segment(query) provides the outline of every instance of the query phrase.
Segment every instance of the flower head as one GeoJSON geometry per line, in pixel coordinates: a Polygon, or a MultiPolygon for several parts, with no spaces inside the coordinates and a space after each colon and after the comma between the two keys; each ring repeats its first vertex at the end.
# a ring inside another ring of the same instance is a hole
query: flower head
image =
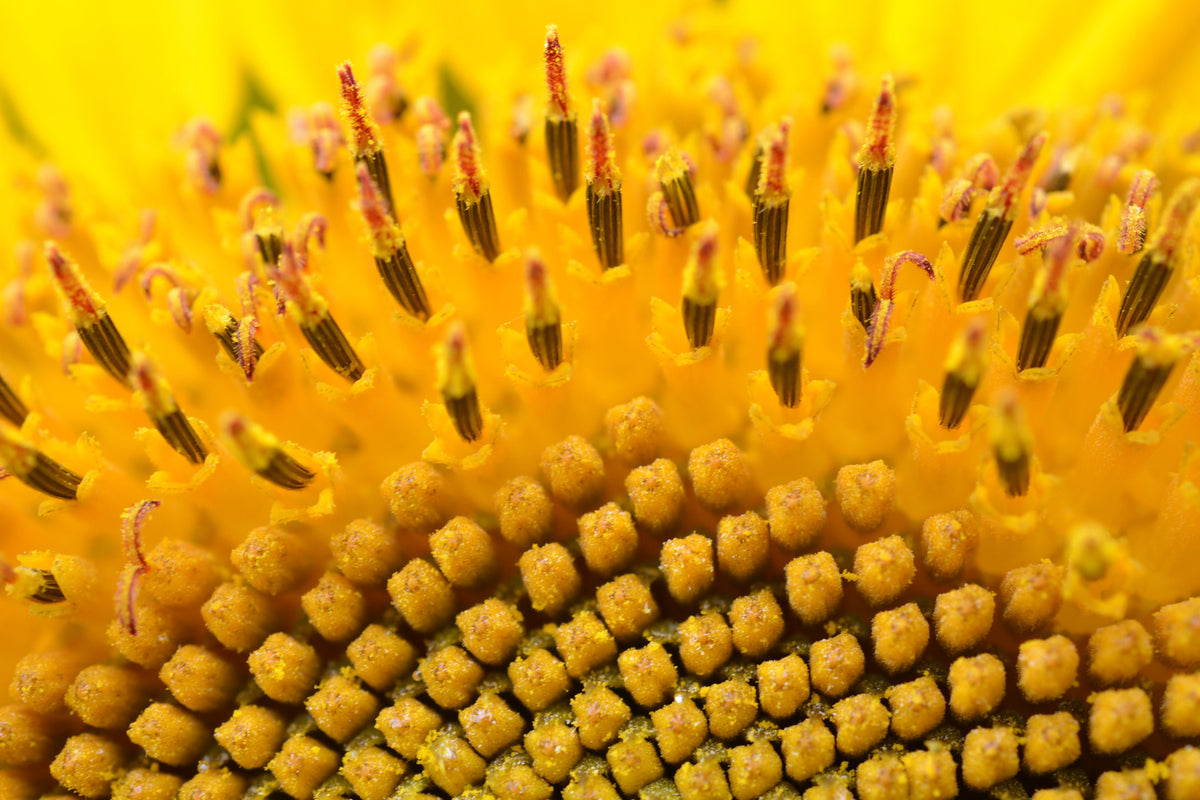
{"type": "MultiPolygon", "coordinates": [[[[558,25],[488,12],[371,21],[376,47],[290,9],[235,57],[209,41],[219,63],[248,64],[243,92],[214,72],[191,82],[169,54],[160,61],[175,83],[139,113],[111,113],[119,145],[68,139],[66,113],[87,121],[90,101],[48,71],[38,96],[26,92],[33,56],[5,66],[3,237],[14,249],[0,258],[0,574],[11,702],[0,708],[0,797],[403,797],[948,797],[963,793],[1192,797],[1200,772],[1200,678],[1200,459],[1200,304],[1196,303],[1197,145],[1172,80],[1191,86],[1197,67],[1182,17],[1131,67],[1113,75],[1094,48],[1111,22],[1124,42],[1155,19],[1142,8],[1056,31],[1055,52],[992,42],[974,25],[940,36],[941,13],[921,12],[923,42],[951,41],[973,56],[959,59],[880,22],[878,38],[826,43],[818,12],[772,8],[768,20],[737,3],[628,16],[556,7],[558,25]],[[806,30],[832,68],[799,71],[785,60],[806,30]],[[237,116],[224,92],[251,98],[237,116]]],[[[252,7],[225,10],[257,31],[252,7]]]]}

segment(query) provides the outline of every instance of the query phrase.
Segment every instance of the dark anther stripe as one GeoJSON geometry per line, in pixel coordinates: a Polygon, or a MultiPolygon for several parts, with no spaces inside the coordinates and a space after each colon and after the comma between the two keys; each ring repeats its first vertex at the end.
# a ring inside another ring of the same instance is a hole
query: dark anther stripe
{"type": "Polygon", "coordinates": [[[353,382],[362,376],[364,368],[359,358],[335,320],[330,316],[326,316],[314,325],[300,325],[301,331],[314,351],[328,366],[353,382]]]}
{"type": "Polygon", "coordinates": [[[587,186],[587,210],[594,249],[603,269],[609,269],[618,266],[624,262],[623,236],[622,191],[618,188],[613,192],[602,195],[596,193],[591,183],[587,186]]]}
{"type": "Polygon", "coordinates": [[[768,371],[771,384],[783,406],[794,408],[800,403],[800,390],[801,358],[800,353],[796,352],[787,358],[777,359],[768,354],[768,371]]]}
{"type": "Polygon", "coordinates": [[[790,201],[786,200],[777,205],[768,205],[757,197],[755,203],[753,225],[754,242],[757,255],[767,281],[774,286],[782,277],[786,261],[787,230],[790,201]]]}
{"type": "Polygon", "coordinates": [[[952,372],[948,372],[945,377],[942,388],[939,406],[939,423],[947,429],[954,429],[961,423],[967,412],[976,389],[976,384],[968,384],[959,374],[952,372]]]}
{"type": "Polygon", "coordinates": [[[987,277],[1012,226],[1012,221],[986,209],[978,218],[963,258],[958,287],[961,300],[966,302],[975,300],[987,277]]]}
{"type": "Polygon", "coordinates": [[[889,167],[882,170],[859,169],[856,192],[855,237],[856,243],[882,230],[892,181],[893,169],[889,167]]]}
{"type": "Polygon", "coordinates": [[[545,135],[548,160],[556,194],[562,202],[566,203],[578,185],[579,159],[577,124],[574,118],[555,120],[547,119],[545,123],[545,135]]]}

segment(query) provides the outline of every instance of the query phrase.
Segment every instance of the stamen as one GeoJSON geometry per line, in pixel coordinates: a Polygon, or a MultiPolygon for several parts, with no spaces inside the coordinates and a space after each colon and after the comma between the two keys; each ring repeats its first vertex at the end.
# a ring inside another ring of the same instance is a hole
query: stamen
{"type": "Polygon", "coordinates": [[[860,259],[853,268],[850,280],[851,288],[851,312],[864,328],[868,330],[877,303],[878,295],[870,271],[860,259]]]}
{"type": "Polygon", "coordinates": [[[939,423],[949,430],[956,429],[967,413],[973,396],[987,370],[986,323],[982,317],[975,317],[970,320],[952,345],[945,363],[945,375],[939,403],[939,423]]]}
{"type": "Polygon", "coordinates": [[[143,500],[125,509],[121,516],[121,538],[127,564],[127,568],[118,583],[116,602],[119,623],[133,636],[137,635],[135,600],[140,580],[150,568],[144,556],[141,545],[141,530],[151,512],[162,504],[159,500],[143,500]]]}
{"type": "MultiPolygon", "coordinates": [[[[1028,233],[1016,239],[1014,245],[1016,252],[1022,256],[1038,250],[1044,250],[1055,241],[1067,235],[1071,228],[1064,224],[1055,224],[1028,233]]],[[[1077,241],[1076,252],[1078,256],[1089,263],[1097,259],[1103,252],[1106,243],[1103,231],[1098,227],[1089,223],[1075,222],[1075,236],[1077,241]]]]}
{"type": "Polygon", "coordinates": [[[16,274],[0,293],[3,300],[5,321],[13,327],[23,325],[28,319],[28,313],[26,309],[26,286],[33,274],[34,266],[34,251],[32,242],[23,239],[14,246],[14,260],[17,266],[16,274]]]}
{"type": "Polygon", "coordinates": [[[513,101],[510,119],[509,134],[520,146],[524,145],[533,126],[534,114],[534,98],[532,94],[526,92],[518,95],[513,101]]]}
{"type": "Polygon", "coordinates": [[[461,322],[455,322],[449,326],[444,344],[440,351],[438,363],[438,384],[447,410],[460,436],[468,442],[476,440],[482,434],[483,422],[477,394],[475,372],[466,340],[465,330],[461,322]]]}
{"type": "Polygon", "coordinates": [[[1102,255],[1106,245],[1106,240],[1103,230],[1091,223],[1084,223],[1080,228],[1078,243],[1076,249],[1078,255],[1086,262],[1090,263],[1096,260],[1102,255]]]}
{"type": "Polygon", "coordinates": [[[656,191],[649,197],[647,205],[647,218],[652,229],[660,235],[670,238],[678,237],[685,232],[687,228],[674,226],[672,221],[669,207],[661,191],[656,191]]]}
{"type": "Polygon", "coordinates": [[[157,212],[152,209],[143,209],[140,213],[138,238],[125,249],[117,266],[114,271],[113,282],[113,291],[118,294],[126,284],[134,277],[141,266],[145,248],[149,245],[153,238],[157,221],[157,212]]]}
{"type": "Polygon", "coordinates": [[[427,320],[430,312],[429,302],[414,263],[409,255],[404,237],[399,227],[388,213],[382,196],[365,166],[360,164],[357,168],[359,192],[358,208],[367,225],[372,252],[379,273],[386,287],[396,301],[409,313],[423,320],[427,320]]]}
{"type": "Polygon", "coordinates": [[[532,353],[546,371],[552,371],[562,362],[561,310],[545,264],[537,250],[531,250],[526,254],[525,283],[525,320],[527,339],[532,353]]]}
{"type": "Polygon", "coordinates": [[[52,497],[75,500],[82,478],[46,456],[14,432],[0,425],[0,466],[30,487],[52,497]]]}
{"type": "Polygon", "coordinates": [[[1167,334],[1157,328],[1141,328],[1137,335],[1137,352],[1124,378],[1117,397],[1117,404],[1123,420],[1125,432],[1136,430],[1153,406],[1174,367],[1190,348],[1184,337],[1167,334]]]}
{"type": "Polygon", "coordinates": [[[416,132],[416,142],[419,170],[428,177],[434,178],[440,170],[445,158],[445,145],[443,132],[433,125],[424,124],[416,132]]]}
{"type": "Polygon", "coordinates": [[[1149,316],[1177,266],[1177,252],[1182,244],[1194,211],[1200,203],[1200,179],[1191,178],[1180,185],[1171,198],[1155,236],[1138,265],[1122,299],[1116,326],[1117,336],[1123,336],[1131,328],[1145,321],[1149,316]]]}
{"type": "Polygon", "coordinates": [[[1027,425],[1015,391],[1009,388],[998,397],[992,414],[991,437],[998,475],[1007,494],[1011,496],[1023,496],[1028,491],[1030,478],[1030,458],[1032,446],[1031,433],[1027,425]]]}
{"type": "Polygon", "coordinates": [[[221,427],[226,443],[244,466],[267,480],[285,489],[296,490],[303,488],[313,480],[315,474],[284,451],[277,438],[256,424],[233,412],[228,412],[221,421],[221,427]]]}
{"type": "MultiPolygon", "coordinates": [[[[256,292],[260,283],[258,276],[253,271],[246,271],[239,274],[235,280],[235,286],[242,316],[257,316],[257,305],[256,292]]],[[[276,314],[281,315],[286,311],[284,300],[280,297],[278,288],[272,279],[271,288],[276,300],[276,314]]],[[[269,269],[273,270],[277,267],[273,263],[269,269]]]]}
{"type": "Polygon", "coordinates": [[[163,438],[178,452],[194,464],[203,463],[207,454],[205,447],[186,416],[179,408],[167,383],[143,353],[138,353],[133,356],[129,382],[132,389],[139,393],[143,408],[163,438]]]}
{"type": "Polygon", "coordinates": [[[162,504],[159,500],[143,500],[125,509],[121,516],[121,536],[122,546],[125,553],[126,562],[142,570],[148,570],[149,566],[144,556],[141,545],[141,531],[150,513],[162,504]]]}
{"type": "Polygon", "coordinates": [[[173,320],[185,333],[190,333],[193,318],[192,307],[194,300],[194,292],[187,287],[177,287],[170,290],[166,297],[167,304],[173,320]]]}
{"type": "Polygon", "coordinates": [[[718,227],[715,221],[709,220],[701,228],[695,241],[684,272],[682,295],[682,314],[685,331],[692,348],[697,349],[710,345],[714,328],[719,295],[724,283],[724,277],[716,263],[718,227]]]}
{"type": "Polygon", "coordinates": [[[500,251],[500,247],[488,180],[480,161],[480,149],[475,136],[469,112],[464,111],[458,116],[459,129],[454,138],[453,147],[455,158],[454,185],[457,209],[464,231],[476,252],[489,261],[494,261],[500,251]]]}
{"type": "Polygon", "coordinates": [[[26,406],[4,378],[0,375],[0,415],[8,419],[15,427],[21,427],[28,413],[26,406]]]}
{"type": "Polygon", "coordinates": [[[263,263],[267,268],[267,273],[270,274],[278,264],[284,236],[284,231],[282,225],[277,219],[273,205],[261,205],[256,209],[251,229],[263,263]]]}
{"type": "Polygon", "coordinates": [[[688,165],[678,152],[672,146],[657,160],[655,169],[656,177],[660,185],[663,198],[669,210],[674,227],[686,228],[699,221],[699,212],[691,172],[688,165]]]}
{"type": "Polygon", "coordinates": [[[256,341],[257,322],[253,316],[245,316],[240,324],[225,307],[214,303],[207,308],[205,319],[206,325],[222,346],[229,358],[241,366],[248,380],[252,379],[256,363],[263,353],[263,347],[256,341]]]}
{"type": "Polygon", "coordinates": [[[408,106],[408,101],[403,89],[395,77],[396,51],[389,45],[381,43],[374,46],[369,54],[370,72],[365,92],[372,115],[379,123],[386,124],[400,120],[408,106]]]}
{"type": "Polygon", "coordinates": [[[990,192],[987,205],[977,220],[963,257],[958,286],[960,298],[964,303],[976,299],[1017,216],[1017,200],[1047,139],[1045,132],[1040,132],[1027,143],[1001,184],[990,192]]]}
{"type": "Polygon", "coordinates": [[[790,119],[784,119],[770,138],[761,163],[759,181],[754,194],[753,231],[756,253],[768,282],[773,285],[779,281],[783,274],[786,262],[787,231],[790,191],[787,180],[788,138],[791,123],[790,119]]]}
{"type": "Polygon", "coordinates": [[[888,200],[895,161],[895,145],[894,138],[896,119],[895,95],[893,78],[888,75],[883,78],[881,90],[869,119],[866,136],[857,158],[858,174],[856,194],[855,243],[882,230],[888,200]]]}
{"type": "Polygon", "coordinates": [[[775,301],[770,308],[768,321],[769,339],[767,358],[769,380],[782,405],[793,409],[799,404],[801,391],[801,367],[804,333],[799,318],[798,292],[795,284],[788,282],[778,286],[775,301]]]}
{"type": "Polygon", "coordinates": [[[190,332],[192,321],[192,306],[198,293],[192,288],[186,285],[183,279],[171,265],[164,262],[157,262],[146,269],[140,282],[143,292],[148,300],[152,297],[151,288],[156,278],[163,278],[173,287],[168,290],[165,298],[173,319],[179,327],[186,332],[190,332]]]}
{"type": "Polygon", "coordinates": [[[185,159],[186,169],[194,186],[205,193],[214,194],[218,191],[222,178],[222,173],[219,160],[220,135],[210,120],[203,118],[198,118],[188,122],[180,134],[180,140],[185,151],[185,159]]]}
{"type": "Polygon", "coordinates": [[[566,203],[578,184],[579,163],[577,121],[569,106],[562,47],[559,40],[556,26],[550,24],[547,28],[544,55],[546,80],[549,96],[545,119],[545,136],[549,166],[556,193],[562,202],[566,203]]]}
{"type": "Polygon", "coordinates": [[[757,193],[762,167],[762,161],[765,156],[767,148],[767,140],[772,129],[768,128],[755,137],[753,151],[744,191],[752,201],[757,193]]]}
{"type": "Polygon", "coordinates": [[[974,196],[974,190],[971,182],[965,179],[959,178],[949,182],[945,188],[939,210],[939,228],[948,223],[956,222],[965,218],[969,214],[970,206],[974,196]]]}
{"type": "Polygon", "coordinates": [[[1000,178],[998,166],[993,158],[988,153],[980,153],[971,157],[964,166],[964,178],[970,181],[975,189],[993,190],[1000,178]]]}
{"type": "Polygon", "coordinates": [[[246,316],[237,324],[236,333],[236,361],[242,369],[248,381],[252,379],[257,361],[261,357],[263,349],[256,339],[258,327],[258,319],[253,316],[246,316]]]}
{"type": "Polygon", "coordinates": [[[843,106],[850,98],[857,86],[857,80],[853,67],[853,62],[850,49],[843,45],[836,45],[830,49],[830,56],[833,66],[833,74],[827,79],[822,99],[821,108],[822,114],[827,114],[843,106]]]}
{"type": "Polygon", "coordinates": [[[254,231],[259,213],[278,204],[278,200],[274,193],[264,187],[256,187],[245,194],[239,203],[238,216],[243,229],[247,231],[254,231]]]}
{"type": "Polygon", "coordinates": [[[332,179],[338,150],[347,144],[343,131],[337,123],[332,106],[324,102],[316,102],[312,108],[313,135],[310,144],[313,156],[313,168],[327,180],[332,179]]]}
{"type": "Polygon", "coordinates": [[[37,204],[34,214],[35,222],[44,234],[52,238],[63,239],[70,235],[72,222],[74,217],[70,200],[70,187],[61,171],[53,165],[43,165],[37,172],[36,180],[38,187],[43,193],[43,200],[37,204]]]}
{"type": "Polygon", "coordinates": [[[66,601],[66,596],[58,581],[51,571],[22,565],[13,567],[4,562],[3,575],[7,593],[16,599],[29,601],[44,605],[60,604],[66,601]]]}
{"type": "Polygon", "coordinates": [[[864,354],[864,368],[869,367],[878,356],[884,345],[894,307],[895,280],[900,266],[906,263],[911,263],[923,270],[932,281],[935,277],[932,264],[926,257],[915,251],[900,251],[886,259],[879,291],[879,298],[870,319],[870,324],[867,328],[866,346],[864,354]]]}
{"type": "Polygon", "coordinates": [[[1028,233],[1014,239],[1014,248],[1019,255],[1026,255],[1035,251],[1043,250],[1052,242],[1068,234],[1068,226],[1064,224],[1057,224],[1048,226],[1028,233]]]}
{"type": "Polygon", "coordinates": [[[607,117],[603,113],[599,99],[594,99],[588,134],[589,149],[586,176],[587,189],[586,193],[588,217],[594,248],[603,269],[609,269],[624,263],[623,237],[622,176],[616,164],[613,138],[607,117]]]}
{"type": "Polygon", "coordinates": [[[294,237],[297,264],[302,271],[307,271],[308,261],[309,242],[314,239],[321,248],[325,248],[325,237],[328,227],[328,221],[323,215],[313,212],[305,213],[297,225],[294,237]]]}
{"type": "Polygon", "coordinates": [[[85,280],[76,265],[65,257],[53,242],[46,242],[45,254],[53,275],[67,304],[67,315],[84,345],[100,365],[122,384],[126,382],[129,370],[129,349],[109,315],[104,302],[85,280]]]}
{"type": "Polygon", "coordinates": [[[369,114],[362,89],[356,80],[348,60],[339,66],[338,75],[341,86],[341,114],[350,131],[350,149],[356,164],[365,164],[370,175],[386,199],[389,213],[395,215],[395,205],[379,127],[369,114]]]}
{"type": "Polygon", "coordinates": [[[301,273],[296,263],[292,243],[285,239],[276,275],[276,282],[291,304],[291,310],[303,335],[316,354],[332,369],[350,381],[356,381],[363,375],[364,367],[356,352],[330,313],[327,301],[311,287],[308,277],[301,273]]]}
{"type": "Polygon", "coordinates": [[[1057,148],[1051,162],[1043,173],[1037,186],[1047,193],[1063,191],[1068,188],[1079,158],[1079,153],[1077,149],[1064,145],[1057,148]]]}
{"type": "Polygon", "coordinates": [[[1068,228],[1064,227],[1063,234],[1051,241],[1045,254],[1043,268],[1039,271],[1029,298],[1029,305],[1023,324],[1018,346],[1017,365],[1018,372],[1031,368],[1039,368],[1045,365],[1054,342],[1067,302],[1067,294],[1063,279],[1064,273],[1074,253],[1078,227],[1073,225],[1068,228]]]}

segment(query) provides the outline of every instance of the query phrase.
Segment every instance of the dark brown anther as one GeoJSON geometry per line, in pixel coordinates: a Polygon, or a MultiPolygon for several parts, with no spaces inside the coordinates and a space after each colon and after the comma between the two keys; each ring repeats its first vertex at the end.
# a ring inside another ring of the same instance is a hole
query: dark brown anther
{"type": "Polygon", "coordinates": [[[239,460],[249,469],[265,479],[285,489],[296,490],[306,487],[315,477],[315,473],[305,467],[284,451],[277,438],[257,425],[238,415],[230,413],[222,419],[221,426],[226,442],[239,460]]]}
{"type": "Polygon", "coordinates": [[[878,298],[877,291],[869,270],[860,260],[854,267],[851,277],[851,310],[854,316],[862,325],[865,331],[869,327],[871,318],[874,314],[878,298]]]}
{"type": "Polygon", "coordinates": [[[531,251],[526,255],[525,276],[525,320],[527,340],[533,354],[546,371],[552,371],[562,362],[562,338],[561,311],[545,264],[537,251],[531,251]]]}
{"type": "Polygon", "coordinates": [[[209,305],[206,315],[206,324],[230,359],[242,366],[248,380],[253,377],[254,368],[264,351],[261,345],[254,336],[251,328],[257,327],[253,317],[246,317],[240,324],[226,308],[217,304],[209,305]],[[246,353],[247,348],[243,347],[243,341],[248,342],[250,352],[246,353]],[[244,359],[243,353],[250,357],[244,359]]]}
{"type": "Polygon", "coordinates": [[[207,454],[206,449],[187,417],[179,408],[168,385],[143,353],[138,353],[133,358],[133,364],[128,378],[130,387],[138,393],[144,410],[159,432],[171,447],[194,464],[203,463],[207,454]]]}
{"type": "Polygon", "coordinates": [[[477,394],[475,372],[468,348],[463,325],[459,322],[450,325],[438,362],[438,383],[448,413],[460,436],[469,443],[482,436],[483,424],[482,414],[477,394]]]}
{"type": "Polygon", "coordinates": [[[787,149],[790,120],[785,119],[769,138],[760,168],[759,181],[753,196],[753,234],[756,253],[768,283],[774,285],[782,278],[786,262],[787,232],[790,192],[787,180],[787,149]]]}
{"type": "Polygon", "coordinates": [[[890,191],[893,169],[889,167],[882,170],[860,169],[857,177],[855,216],[855,243],[882,230],[890,191]]]}
{"type": "Polygon", "coordinates": [[[656,176],[661,188],[662,196],[674,225],[679,228],[685,228],[699,221],[699,211],[690,167],[675,149],[671,148],[664,155],[660,156],[656,164],[656,176]]]}
{"type": "Polygon", "coordinates": [[[1137,351],[1124,378],[1117,397],[1117,404],[1126,432],[1136,430],[1154,405],[1173,369],[1189,347],[1190,342],[1182,336],[1167,334],[1156,328],[1144,328],[1136,334],[1138,338],[1137,351]]]}
{"type": "Polygon", "coordinates": [[[1028,310],[1024,320],[1018,347],[1017,370],[1043,367],[1048,359],[1066,306],[1067,296],[1064,280],[1064,273],[1075,251],[1075,245],[1079,232],[1078,226],[1072,224],[1064,234],[1051,242],[1044,256],[1044,264],[1038,275],[1030,297],[1028,310]]]}
{"type": "Polygon", "coordinates": [[[1147,250],[1139,262],[1122,298],[1116,323],[1117,336],[1123,336],[1132,328],[1144,322],[1150,315],[1174,271],[1174,265],[1161,253],[1151,248],[1147,250]]]}
{"type": "Polygon", "coordinates": [[[946,371],[939,404],[939,424],[952,431],[961,423],[969,408],[972,399],[986,371],[986,325],[983,319],[976,317],[969,322],[952,346],[945,365],[946,371]]]}
{"type": "Polygon", "coordinates": [[[124,385],[129,371],[129,348],[108,313],[105,303],[84,279],[77,266],[62,253],[54,243],[48,241],[45,251],[46,257],[56,282],[67,304],[67,316],[74,326],[81,342],[104,369],[124,385]]]}
{"type": "Polygon", "coordinates": [[[1032,439],[1015,391],[1009,389],[998,400],[993,412],[991,437],[998,476],[1008,496],[1023,496],[1028,492],[1030,480],[1030,466],[1032,439]]]}
{"type": "Polygon", "coordinates": [[[350,130],[349,147],[356,163],[364,166],[386,200],[389,213],[395,218],[395,207],[379,127],[368,110],[363,90],[356,80],[349,62],[345,62],[338,67],[338,74],[341,86],[341,109],[343,118],[350,130]]]}
{"type": "Polygon", "coordinates": [[[278,264],[282,249],[283,233],[282,227],[275,224],[269,223],[255,226],[254,234],[260,255],[264,264],[271,268],[278,264]]]}
{"type": "Polygon", "coordinates": [[[975,301],[1017,217],[1019,196],[1047,139],[1044,131],[1030,139],[1000,185],[993,189],[984,208],[977,220],[963,257],[958,284],[960,299],[964,302],[975,301]]]}
{"type": "Polygon", "coordinates": [[[355,381],[363,376],[364,366],[342,330],[335,320],[327,314],[313,321],[301,323],[299,327],[303,336],[313,350],[329,367],[348,380],[355,381]]]}
{"type": "Polygon", "coordinates": [[[458,116],[459,128],[453,143],[455,169],[454,184],[457,210],[463,229],[476,252],[489,261],[494,261],[500,251],[499,240],[488,180],[480,160],[480,151],[471,122],[470,114],[464,111],[458,116]]]}
{"type": "Polygon", "coordinates": [[[1136,269],[1123,297],[1116,325],[1117,334],[1122,337],[1129,330],[1147,319],[1177,267],[1179,252],[1182,248],[1195,210],[1200,204],[1200,179],[1190,178],[1179,186],[1171,197],[1155,235],[1136,269]]]}
{"type": "Polygon", "coordinates": [[[360,197],[358,207],[367,225],[371,246],[378,272],[391,295],[408,313],[422,320],[427,320],[430,314],[429,302],[424,288],[408,250],[404,237],[393,217],[388,213],[384,198],[365,166],[357,167],[357,174],[360,197]]]}
{"type": "Polygon", "coordinates": [[[973,230],[963,258],[958,287],[960,297],[964,303],[976,299],[1012,227],[1013,222],[987,207],[980,215],[973,230]]]}
{"type": "Polygon", "coordinates": [[[714,329],[718,300],[723,281],[723,277],[716,263],[718,229],[716,223],[711,220],[705,223],[696,240],[684,272],[681,310],[686,334],[692,348],[697,349],[710,345],[714,329]]]}
{"type": "Polygon", "coordinates": [[[768,378],[783,407],[793,408],[799,405],[801,392],[802,358],[804,332],[799,320],[798,296],[795,285],[789,282],[781,285],[769,313],[769,344],[767,356],[768,378]]]}
{"type": "Polygon", "coordinates": [[[28,410],[22,401],[4,378],[0,375],[0,415],[7,419],[15,426],[20,427],[28,414],[28,410]]]}
{"type": "Polygon", "coordinates": [[[308,279],[298,268],[291,242],[285,240],[278,268],[275,273],[276,282],[291,303],[292,312],[305,339],[322,361],[336,372],[352,382],[363,376],[365,368],[349,341],[329,311],[327,302],[310,287],[308,279]]]}
{"type": "Polygon", "coordinates": [[[565,71],[563,49],[559,40],[556,26],[547,26],[544,54],[545,73],[549,99],[545,117],[545,137],[549,167],[556,194],[562,202],[566,203],[578,185],[579,169],[579,155],[577,122],[574,113],[570,110],[565,71]]]}
{"type": "Polygon", "coordinates": [[[855,210],[855,243],[882,231],[889,196],[895,161],[895,144],[896,102],[893,78],[889,75],[883,78],[881,89],[868,122],[866,137],[857,158],[858,171],[855,210]]]}
{"type": "Polygon", "coordinates": [[[64,595],[58,581],[50,570],[30,570],[35,576],[38,582],[37,589],[31,595],[25,595],[25,600],[31,600],[37,603],[48,604],[60,603],[68,598],[64,595]]]}
{"type": "Polygon", "coordinates": [[[588,218],[594,247],[602,267],[607,270],[624,263],[623,234],[622,176],[615,160],[615,150],[608,120],[602,110],[600,102],[597,98],[593,103],[593,109],[588,132],[589,153],[586,174],[586,194],[588,218]]]}
{"type": "Polygon", "coordinates": [[[74,501],[82,478],[46,456],[15,433],[0,427],[0,465],[26,485],[49,496],[74,501]]]}

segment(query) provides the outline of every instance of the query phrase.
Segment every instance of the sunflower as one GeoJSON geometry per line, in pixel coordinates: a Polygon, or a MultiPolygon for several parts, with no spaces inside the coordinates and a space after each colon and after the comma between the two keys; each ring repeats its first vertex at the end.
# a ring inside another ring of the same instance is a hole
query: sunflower
{"type": "Polygon", "coordinates": [[[998,798],[1200,798],[1200,457],[1200,307],[1195,300],[1200,121],[1186,102],[1200,69],[1191,4],[1062,9],[917,4],[823,9],[691,3],[636,8],[466,8],[356,9],[352,20],[292,4],[101,10],[16,6],[0,11],[11,40],[0,57],[1,163],[0,560],[10,704],[0,708],[0,798],[683,798],[931,799],[985,793],[998,798]]]}

